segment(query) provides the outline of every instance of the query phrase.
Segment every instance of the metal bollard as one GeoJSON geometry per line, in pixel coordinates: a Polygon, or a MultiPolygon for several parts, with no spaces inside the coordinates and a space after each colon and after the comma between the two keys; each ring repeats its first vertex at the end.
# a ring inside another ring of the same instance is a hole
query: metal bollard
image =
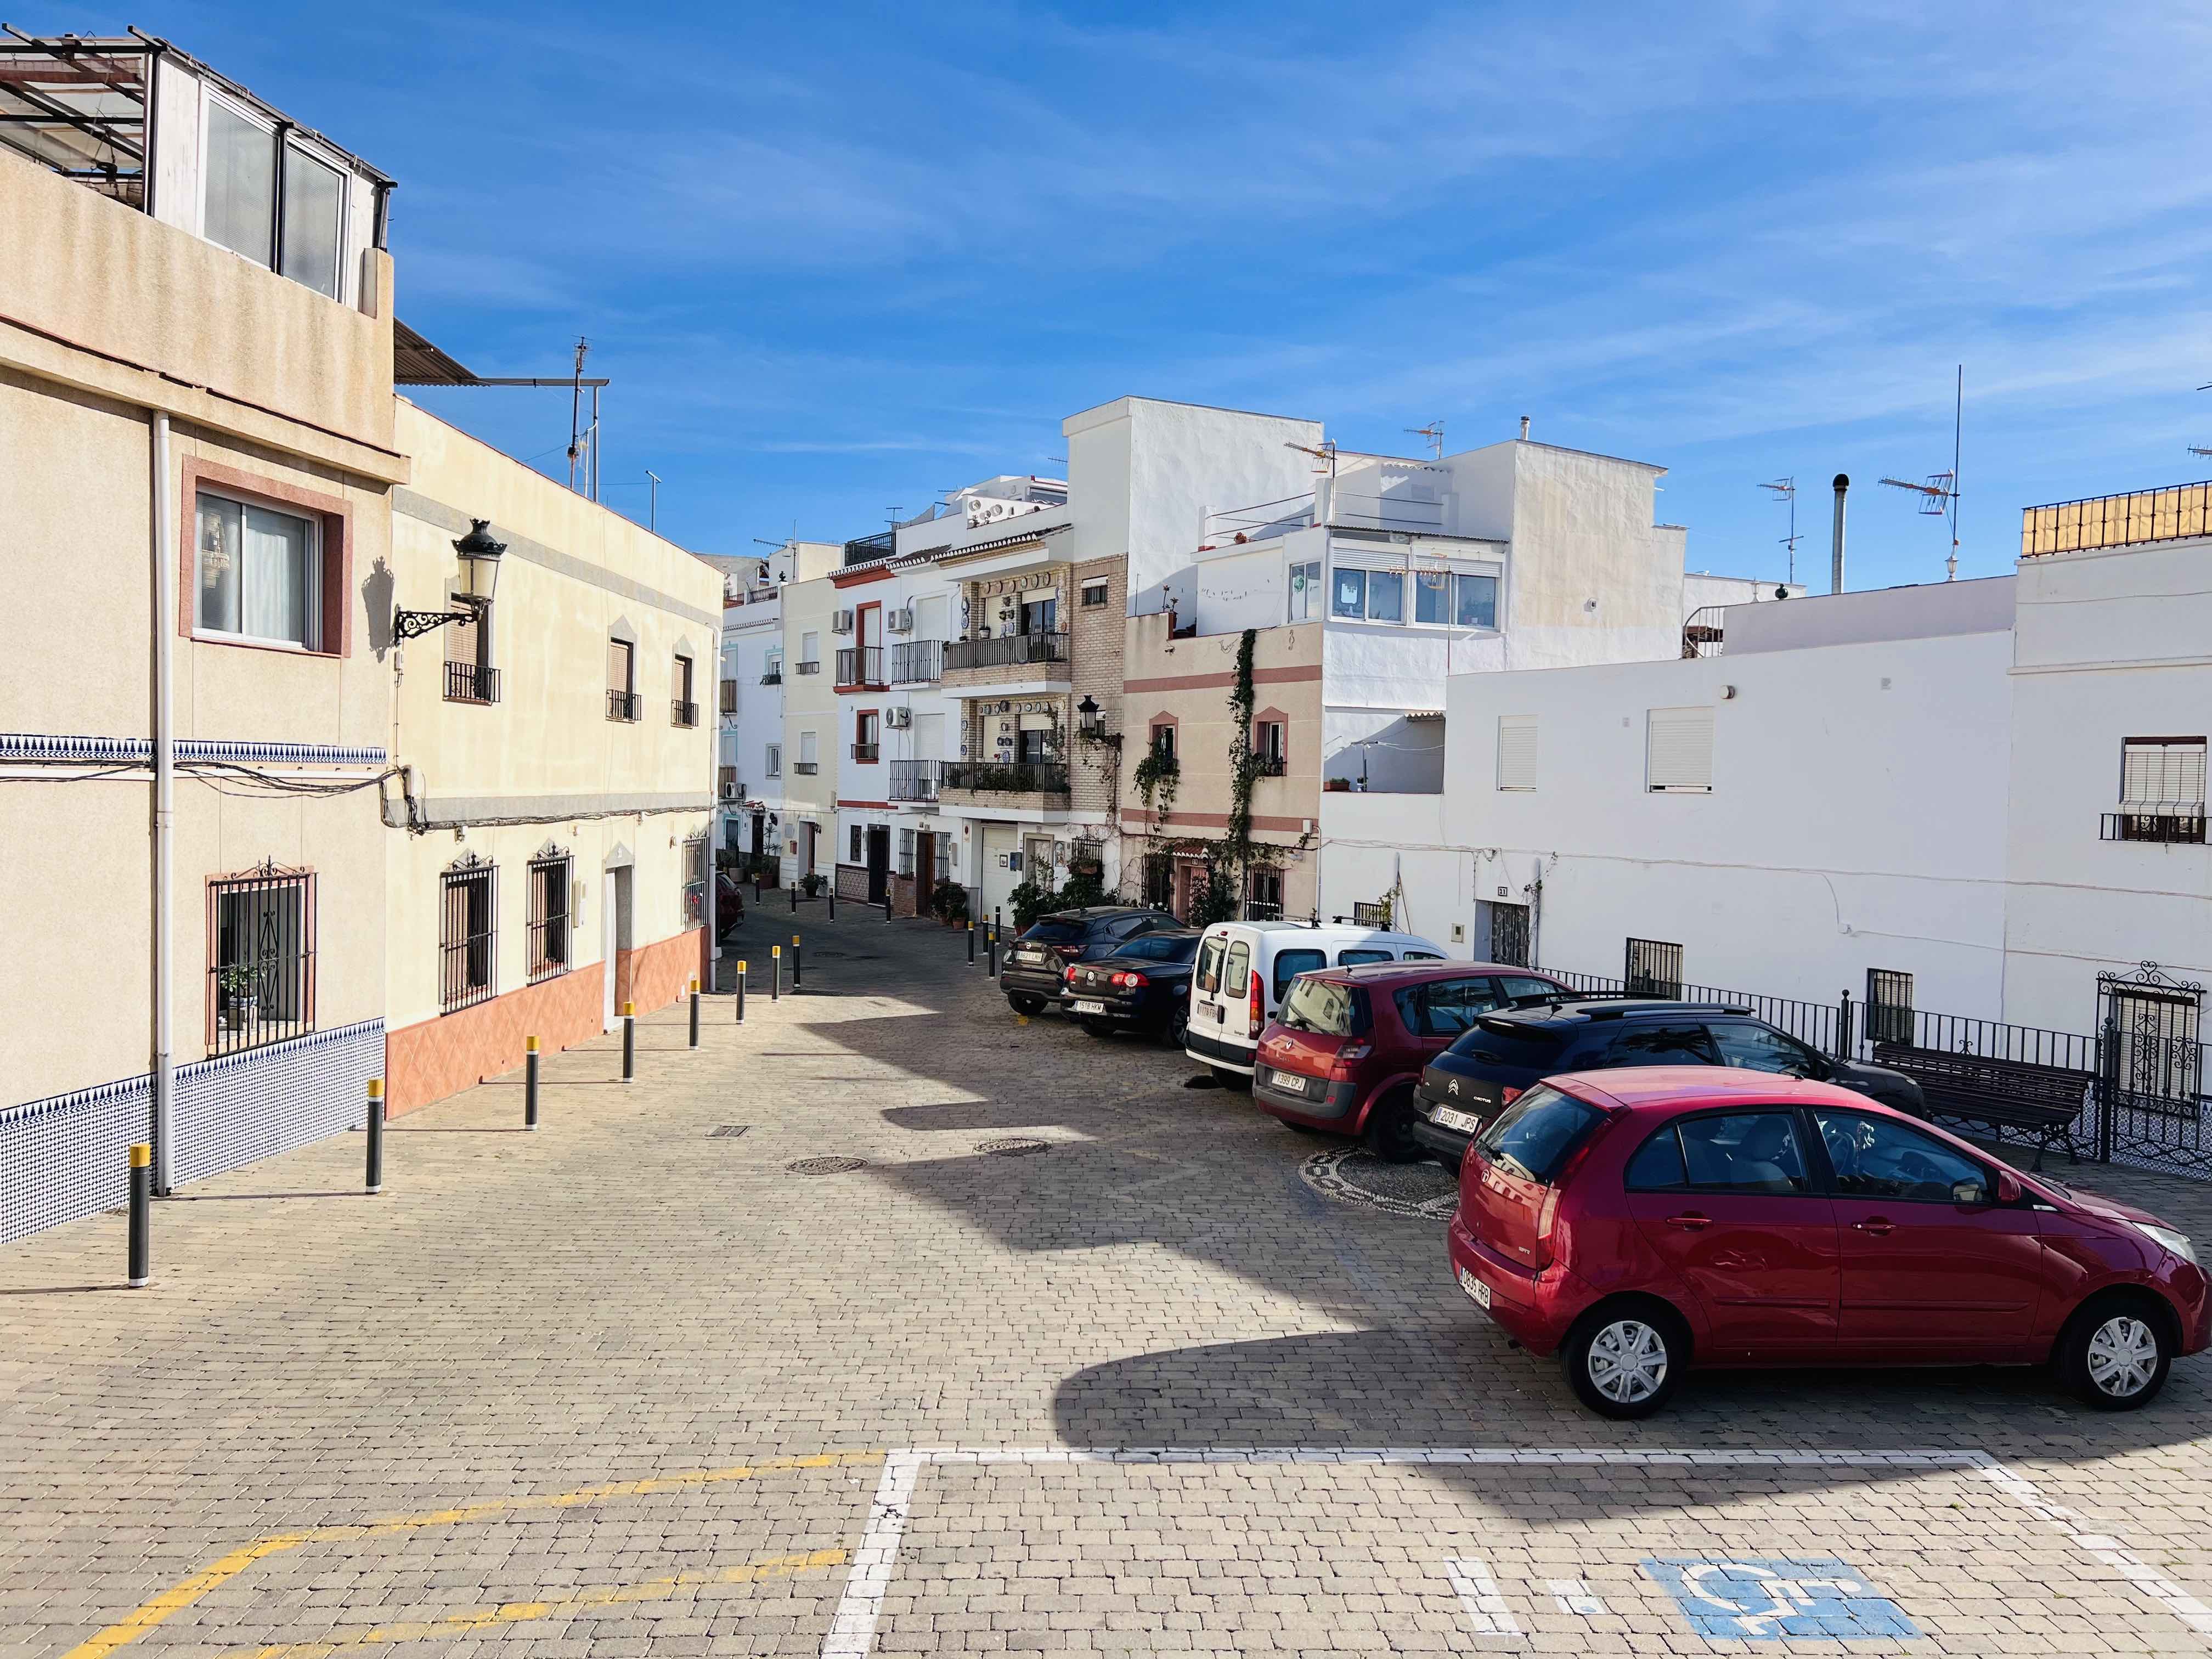
{"type": "Polygon", "coordinates": [[[744,1024],[744,1017],[748,963],[741,959],[737,964],[735,1024],[744,1024]]]}
{"type": "Polygon", "coordinates": [[[762,882],[762,873],[757,866],[754,873],[757,907],[762,897],[763,890],[762,882]]]}
{"type": "Polygon", "coordinates": [[[965,928],[966,938],[967,965],[972,968],[975,962],[975,930],[974,920],[971,916],[966,919],[965,928]]]}
{"type": "Polygon", "coordinates": [[[148,1144],[133,1144],[129,1152],[129,1216],[127,1255],[127,1284],[130,1288],[142,1288],[150,1281],[150,1200],[152,1191],[151,1146],[148,1144]]]}
{"type": "Polygon", "coordinates": [[[690,1006],[689,1046],[695,1048],[700,1045],[700,1003],[701,991],[699,980],[695,976],[690,981],[690,1006]]]}
{"type": "Polygon", "coordinates": [[[793,914],[796,914],[798,894],[798,884],[795,880],[788,890],[790,903],[790,908],[793,914]]]}
{"type": "Polygon", "coordinates": [[[999,974],[999,944],[997,930],[994,927],[988,933],[988,972],[992,979],[996,980],[999,974]]]}
{"type": "Polygon", "coordinates": [[[380,1078],[371,1078],[368,1083],[368,1102],[366,1121],[366,1164],[365,1192],[370,1195],[380,1194],[382,1189],[383,1145],[385,1118],[384,1080],[380,1078]]]}
{"type": "Polygon", "coordinates": [[[635,1079],[635,1001],[624,1001],[623,1012],[622,1080],[626,1083],[635,1079]]]}
{"type": "Polygon", "coordinates": [[[887,889],[884,902],[884,920],[888,925],[893,919],[893,899],[887,889]]]}
{"type": "Polygon", "coordinates": [[[533,1035],[526,1038],[526,1082],[525,1127],[533,1131],[539,1123],[540,1039],[533,1035]]]}
{"type": "Polygon", "coordinates": [[[772,947],[772,957],[771,1002],[780,1000],[781,970],[781,946],[772,947]]]}
{"type": "Polygon", "coordinates": [[[835,910],[836,897],[836,883],[834,874],[827,890],[829,920],[833,923],[836,919],[835,910]]]}
{"type": "Polygon", "coordinates": [[[792,949],[793,965],[793,983],[795,991],[801,987],[803,972],[803,955],[800,934],[794,933],[792,940],[792,949]]]}

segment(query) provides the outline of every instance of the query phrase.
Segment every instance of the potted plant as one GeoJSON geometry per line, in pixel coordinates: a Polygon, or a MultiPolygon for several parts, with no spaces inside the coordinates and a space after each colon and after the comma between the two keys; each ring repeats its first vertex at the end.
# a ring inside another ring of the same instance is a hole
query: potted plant
{"type": "Polygon", "coordinates": [[[802,878],[801,886],[805,897],[811,899],[817,897],[823,885],[823,879],[818,872],[809,872],[802,878]]]}
{"type": "Polygon", "coordinates": [[[274,964],[265,959],[262,962],[245,962],[230,963],[219,969],[216,980],[224,999],[224,1018],[230,1030],[240,1030],[249,1024],[258,1006],[258,993],[265,968],[274,964]]]}

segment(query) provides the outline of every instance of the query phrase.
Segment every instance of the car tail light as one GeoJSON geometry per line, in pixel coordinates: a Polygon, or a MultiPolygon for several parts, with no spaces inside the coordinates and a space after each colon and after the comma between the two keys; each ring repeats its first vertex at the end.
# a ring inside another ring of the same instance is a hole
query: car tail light
{"type": "Polygon", "coordinates": [[[1255,1039],[1261,1034],[1265,1024],[1263,982],[1259,972],[1255,971],[1250,975],[1248,1014],[1248,1035],[1255,1039]]]}
{"type": "Polygon", "coordinates": [[[1510,1105],[1525,1091],[1522,1088],[1509,1085],[1501,1088],[1501,1105],[1510,1105]]]}
{"type": "Polygon", "coordinates": [[[1552,1259],[1552,1236],[1559,1205],[1561,1187],[1555,1183],[1547,1188],[1539,1210],[1536,1226],[1535,1253],[1531,1264],[1540,1267],[1548,1265],[1552,1259]]]}
{"type": "Polygon", "coordinates": [[[1078,945],[1062,945],[1051,947],[1065,958],[1072,959],[1078,957],[1081,953],[1081,946],[1078,945]]]}
{"type": "Polygon", "coordinates": [[[1149,984],[1148,977],[1140,972],[1127,971],[1114,974],[1111,982],[1115,986],[1128,988],[1137,988],[1149,984]]]}
{"type": "Polygon", "coordinates": [[[1075,966],[1072,965],[1066,969],[1064,975],[1066,981],[1072,984],[1078,980],[1079,970],[1075,966]]]}

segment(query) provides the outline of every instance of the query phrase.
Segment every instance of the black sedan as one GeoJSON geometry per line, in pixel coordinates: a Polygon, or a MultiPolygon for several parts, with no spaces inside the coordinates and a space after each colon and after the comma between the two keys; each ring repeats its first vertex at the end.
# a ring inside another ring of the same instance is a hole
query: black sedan
{"type": "Polygon", "coordinates": [[[1061,1007],[1091,1035],[1103,1037],[1129,1030],[1158,1036],[1180,1048],[1187,1020],[1194,957],[1201,935],[1200,930],[1152,932],[1123,944],[1111,955],[1071,965],[1065,971],[1061,1007]]]}
{"type": "Polygon", "coordinates": [[[1060,1001],[1067,965],[1108,956],[1138,935],[1160,930],[1182,930],[1182,924],[1170,914],[1146,908],[1118,905],[1076,908],[1039,917],[1012,942],[999,976],[1000,988],[1015,1012],[1030,1016],[1060,1001]]]}

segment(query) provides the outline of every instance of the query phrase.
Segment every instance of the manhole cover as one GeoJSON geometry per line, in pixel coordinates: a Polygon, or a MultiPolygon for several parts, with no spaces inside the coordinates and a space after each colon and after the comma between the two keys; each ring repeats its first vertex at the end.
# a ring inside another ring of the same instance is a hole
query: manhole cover
{"type": "Polygon", "coordinates": [[[848,1157],[824,1157],[798,1161],[787,1165],[788,1172],[799,1175],[827,1175],[848,1172],[866,1167],[864,1159],[848,1157]]]}
{"type": "Polygon", "coordinates": [[[1300,1166],[1300,1177],[1316,1191],[1337,1200],[1425,1220],[1448,1220],[1456,1203],[1456,1176],[1427,1158],[1407,1164],[1389,1164],[1376,1159],[1362,1146],[1334,1148],[1310,1156],[1300,1166]]]}
{"type": "Polygon", "coordinates": [[[725,1124],[709,1131],[707,1138],[715,1139],[740,1137],[747,1132],[750,1126],[740,1124],[725,1124]]]}
{"type": "Polygon", "coordinates": [[[993,1140],[980,1144],[976,1149],[980,1152],[991,1156],[1012,1158],[1038,1154],[1048,1150],[1048,1143],[1040,1139],[1027,1138],[1010,1138],[993,1140]]]}

